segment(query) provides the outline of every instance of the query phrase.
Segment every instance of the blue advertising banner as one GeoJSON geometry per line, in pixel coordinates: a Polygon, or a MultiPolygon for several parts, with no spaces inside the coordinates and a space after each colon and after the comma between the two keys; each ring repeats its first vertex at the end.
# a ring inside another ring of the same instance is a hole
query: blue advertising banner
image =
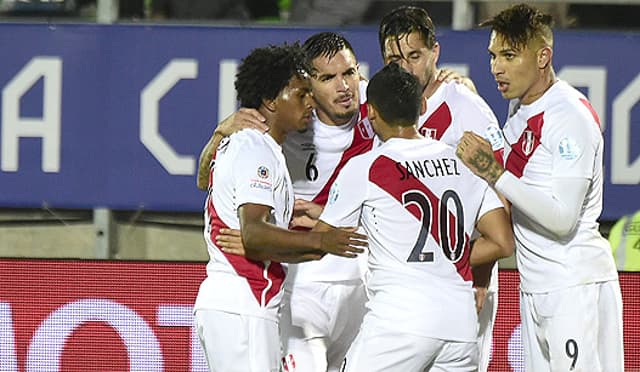
{"type": "MultiPolygon", "coordinates": [[[[2,90],[0,144],[0,207],[29,207],[82,208],[105,207],[128,210],[199,211],[205,195],[194,186],[198,155],[218,122],[236,108],[233,80],[238,63],[252,48],[289,41],[303,40],[320,29],[309,28],[254,28],[199,26],[0,24],[0,86],[2,90]]],[[[640,68],[635,62],[640,60],[640,34],[567,32],[556,32],[554,57],[557,75],[581,89],[588,97],[604,124],[606,173],[603,219],[612,220],[640,208],[640,105],[640,68]]],[[[489,71],[488,30],[461,32],[442,30],[437,33],[441,48],[440,64],[456,68],[471,77],[500,120],[506,117],[507,102],[500,97],[489,71]]],[[[339,29],[353,44],[365,75],[382,67],[376,31],[372,28],[339,29]]]]}

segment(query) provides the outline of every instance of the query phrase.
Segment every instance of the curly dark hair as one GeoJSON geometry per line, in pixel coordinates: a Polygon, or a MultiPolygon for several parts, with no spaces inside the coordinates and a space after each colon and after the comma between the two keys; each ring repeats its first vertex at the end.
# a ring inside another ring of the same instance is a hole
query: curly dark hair
{"type": "Polygon", "coordinates": [[[435,34],[435,27],[432,20],[425,9],[412,6],[401,6],[394,9],[383,17],[379,26],[378,37],[382,55],[384,56],[384,48],[385,40],[390,37],[394,38],[398,44],[400,39],[413,32],[418,32],[424,41],[428,49],[433,49],[436,43],[435,34]]]}
{"type": "Polygon", "coordinates": [[[385,122],[390,125],[405,127],[415,125],[419,117],[422,100],[422,86],[416,77],[412,74],[403,69],[397,63],[390,63],[384,67],[373,76],[370,81],[367,88],[367,95],[368,103],[372,105],[385,122]]]}
{"type": "Polygon", "coordinates": [[[258,109],[264,99],[275,99],[294,76],[305,77],[311,70],[306,55],[297,41],[295,44],[271,45],[267,47],[254,49],[242,62],[236,75],[235,86],[238,99],[242,107],[258,109]]]}
{"type": "Polygon", "coordinates": [[[310,61],[318,57],[323,57],[332,58],[339,52],[346,49],[352,52],[355,57],[355,53],[349,41],[343,36],[334,32],[321,32],[313,35],[306,40],[302,46],[302,47],[310,61]]]}
{"type": "Polygon", "coordinates": [[[492,30],[504,37],[508,44],[516,50],[521,50],[528,45],[530,41],[540,38],[552,43],[553,37],[552,33],[553,21],[552,16],[526,4],[518,4],[504,10],[491,18],[480,23],[480,27],[491,27],[492,30]]]}

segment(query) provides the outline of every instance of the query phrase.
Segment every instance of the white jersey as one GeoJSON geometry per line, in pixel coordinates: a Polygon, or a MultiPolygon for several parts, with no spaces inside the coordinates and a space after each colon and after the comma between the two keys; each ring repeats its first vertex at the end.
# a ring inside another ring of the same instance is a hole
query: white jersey
{"type": "Polygon", "coordinates": [[[420,133],[427,137],[439,140],[456,148],[465,130],[471,131],[485,138],[491,142],[495,157],[502,163],[503,139],[496,117],[486,102],[478,95],[462,84],[454,82],[443,82],[427,101],[427,111],[419,117],[418,124],[420,133]]]}
{"type": "Polygon", "coordinates": [[[603,180],[603,140],[597,115],[585,97],[564,81],[558,81],[540,98],[529,105],[518,105],[516,101],[511,104],[515,111],[507,121],[503,130],[506,143],[504,156],[506,169],[525,183],[547,194],[551,194],[552,179],[561,177],[590,179],[590,185],[579,215],[575,233],[563,240],[551,237],[547,232],[513,205],[512,218],[516,243],[516,257],[521,279],[521,287],[524,292],[536,293],[552,291],[577,285],[617,279],[617,273],[608,242],[599,234],[597,221],[602,210],[603,180]]]}
{"type": "Polygon", "coordinates": [[[452,147],[431,139],[406,139],[392,138],[369,153],[353,158],[343,169],[332,187],[327,205],[320,219],[335,227],[363,225],[369,241],[369,280],[367,284],[370,298],[368,305],[370,315],[382,319],[399,331],[428,337],[465,342],[475,342],[477,335],[477,320],[469,259],[470,254],[469,243],[477,219],[485,213],[503,205],[485,181],[475,176],[456,156],[452,147]]]}
{"type": "Polygon", "coordinates": [[[215,238],[219,233],[220,228],[240,229],[237,211],[240,206],[247,203],[265,205],[272,208],[270,222],[280,227],[287,228],[293,211],[293,190],[280,145],[269,135],[253,129],[245,129],[229,137],[229,141],[218,148],[205,207],[205,225],[204,234],[210,258],[207,268],[207,276],[201,286],[193,309],[211,309],[266,318],[276,321],[277,311],[282,295],[282,286],[285,276],[285,269],[280,263],[267,261],[254,261],[241,256],[223,253],[215,244],[215,238]]]}
{"type": "MultiPolygon", "coordinates": [[[[283,147],[296,198],[304,199],[323,206],[326,204],[329,188],[346,162],[354,156],[367,152],[372,148],[375,134],[367,118],[366,103],[366,82],[362,81],[360,85],[360,112],[352,122],[339,126],[326,125],[315,115],[313,122],[306,131],[289,133],[283,147]]],[[[361,278],[361,273],[357,260],[331,255],[325,255],[321,260],[289,265],[295,276],[295,281],[338,281],[355,280],[361,278]]]]}
{"type": "MultiPolygon", "coordinates": [[[[465,131],[471,131],[485,138],[491,143],[495,158],[501,163],[503,162],[504,140],[496,116],[486,102],[478,95],[462,84],[454,82],[443,82],[427,101],[427,111],[419,117],[418,123],[420,134],[443,142],[451,146],[456,147],[465,131]]],[[[495,292],[498,288],[498,266],[496,262],[492,274],[489,289],[495,292]]]]}

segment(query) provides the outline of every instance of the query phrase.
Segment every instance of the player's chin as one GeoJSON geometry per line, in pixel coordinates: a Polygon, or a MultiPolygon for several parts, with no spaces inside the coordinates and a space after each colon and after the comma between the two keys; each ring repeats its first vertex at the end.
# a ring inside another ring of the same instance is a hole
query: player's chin
{"type": "Polygon", "coordinates": [[[298,128],[296,129],[300,130],[298,131],[307,129],[312,122],[312,117],[310,114],[309,116],[305,116],[300,120],[298,124],[298,128]]]}

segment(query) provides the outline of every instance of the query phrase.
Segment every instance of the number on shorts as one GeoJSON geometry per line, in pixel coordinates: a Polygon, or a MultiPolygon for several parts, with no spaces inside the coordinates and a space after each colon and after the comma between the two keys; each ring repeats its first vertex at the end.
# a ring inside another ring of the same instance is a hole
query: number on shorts
{"type": "Polygon", "coordinates": [[[457,261],[462,256],[465,242],[464,235],[464,226],[462,222],[464,217],[462,204],[459,197],[456,192],[452,190],[448,190],[444,192],[439,204],[439,208],[440,212],[438,216],[433,216],[433,210],[430,199],[421,192],[416,190],[411,190],[404,193],[402,197],[403,206],[406,208],[412,204],[416,205],[421,211],[421,228],[417,239],[406,262],[434,262],[434,252],[427,252],[423,251],[429,233],[434,222],[439,229],[440,235],[440,246],[447,258],[452,261],[457,261]],[[449,232],[450,232],[447,204],[449,200],[454,201],[457,225],[455,227],[455,233],[457,238],[455,247],[450,246],[449,232]]]}
{"type": "Polygon", "coordinates": [[[572,363],[570,369],[570,370],[574,370],[577,361],[578,355],[578,345],[576,341],[572,339],[568,339],[565,345],[565,349],[566,353],[569,358],[572,358],[572,363]]]}

